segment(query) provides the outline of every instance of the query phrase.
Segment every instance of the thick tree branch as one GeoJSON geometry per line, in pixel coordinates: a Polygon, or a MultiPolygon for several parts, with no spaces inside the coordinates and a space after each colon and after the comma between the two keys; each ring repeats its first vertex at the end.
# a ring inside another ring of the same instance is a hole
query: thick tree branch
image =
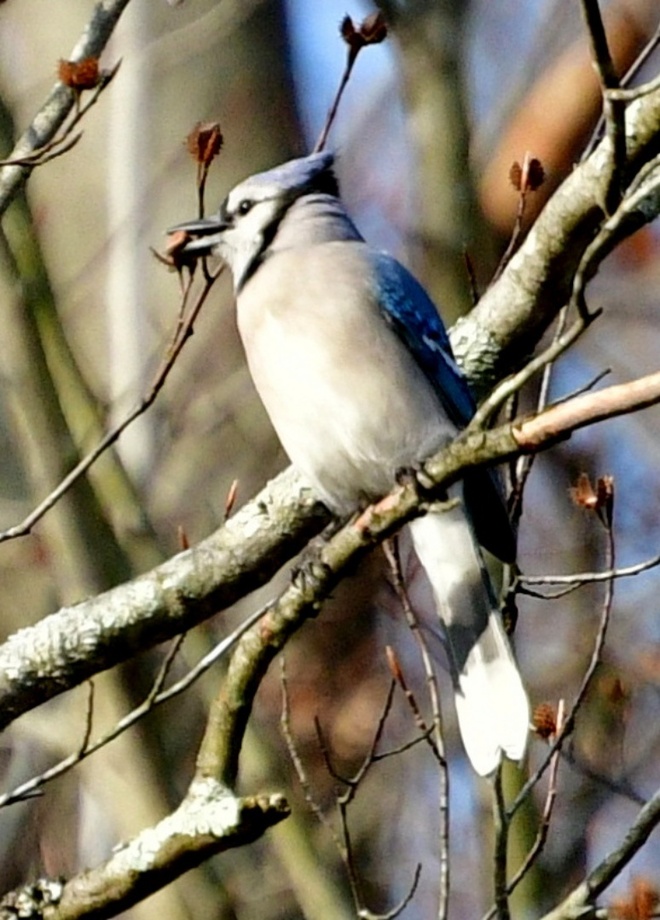
{"type": "MultiPolygon", "coordinates": [[[[76,685],[93,674],[131,657],[137,649],[144,649],[188,629],[266,582],[329,518],[288,470],[209,539],[133,581],[48,617],[35,626],[21,630],[0,647],[0,727],[32,707],[76,685]],[[289,489],[297,488],[300,508],[288,501],[289,489]]],[[[208,751],[209,763],[226,765],[220,781],[231,787],[236,774],[240,747],[256,688],[275,654],[308,617],[316,615],[320,604],[347,569],[376,543],[393,534],[406,522],[421,513],[431,494],[421,494],[418,480],[406,482],[323,545],[312,564],[303,568],[260,624],[245,635],[232,658],[222,702],[214,717],[227,722],[228,729],[215,735],[227,749],[208,751]]],[[[424,465],[423,477],[436,483],[435,494],[457,480],[469,469],[545,449],[584,425],[660,402],[660,373],[626,384],[577,397],[533,417],[487,432],[467,432],[424,465]]]]}
{"type": "Polygon", "coordinates": [[[134,654],[185,631],[268,581],[329,519],[329,515],[291,471],[286,471],[245,507],[234,514],[225,526],[198,545],[134,580],[71,607],[67,607],[10,637],[0,648],[0,727],[42,702],[74,686],[98,672],[131,658],[134,654]]]}
{"type": "MultiPolygon", "coordinates": [[[[551,321],[570,299],[575,274],[585,251],[605,220],[605,202],[608,195],[612,154],[611,142],[606,137],[590,157],[577,166],[548,202],[524,241],[496,283],[484,295],[471,313],[457,322],[451,334],[452,347],[476,391],[484,396],[494,382],[517,368],[532,350],[551,321]]],[[[660,151],[660,88],[637,97],[626,109],[627,179],[632,180],[660,151]]],[[[615,236],[617,242],[658,215],[658,195],[636,203],[615,236]]],[[[584,281],[589,280],[612,247],[600,247],[599,257],[590,262],[584,281]]],[[[627,208],[625,196],[620,208],[627,208]]]]}
{"type": "Polygon", "coordinates": [[[250,843],[290,813],[285,799],[280,794],[237,797],[212,779],[193,781],[179,808],[153,827],[146,829],[117,851],[103,864],[77,876],[64,885],[59,903],[42,914],[33,914],[52,920],[99,920],[117,915],[160,889],[210,857],[224,851],[250,843]]]}

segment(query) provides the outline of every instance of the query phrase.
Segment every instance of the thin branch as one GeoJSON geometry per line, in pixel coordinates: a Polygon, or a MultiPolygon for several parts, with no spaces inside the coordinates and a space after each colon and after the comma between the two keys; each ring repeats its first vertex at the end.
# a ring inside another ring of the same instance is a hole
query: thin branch
{"type": "MultiPolygon", "coordinates": [[[[57,82],[40,110],[14,147],[9,159],[19,160],[34,153],[52,140],[76,104],[77,93],[57,82]]],[[[91,57],[99,58],[130,0],[98,0],[79,40],[69,55],[69,60],[78,61],[91,57]]],[[[3,214],[29,175],[33,167],[29,165],[11,165],[0,168],[0,215],[3,214]]]]}
{"type": "Polygon", "coordinates": [[[419,627],[419,621],[409,598],[402,572],[397,538],[383,542],[383,549],[389,564],[393,585],[403,609],[408,626],[417,643],[422,661],[432,710],[432,727],[428,728],[414,697],[408,688],[401,668],[392,651],[388,649],[390,668],[401,687],[412,711],[413,717],[429,744],[439,767],[440,866],[439,883],[438,920],[445,920],[448,915],[450,884],[449,857],[449,774],[445,751],[442,716],[438,683],[426,641],[419,627]]]}
{"type": "MultiPolygon", "coordinates": [[[[508,883],[504,879],[500,879],[500,883],[504,888],[507,896],[511,894],[529,871],[540,854],[546,841],[553,809],[556,800],[557,788],[556,784],[560,752],[557,749],[551,761],[547,794],[539,828],[534,842],[521,866],[508,883]]],[[[561,730],[563,722],[564,703],[562,699],[558,705],[557,720],[557,730],[561,730]]],[[[483,916],[482,920],[492,920],[498,913],[498,905],[495,905],[483,916]]],[[[507,821],[500,809],[498,820],[503,824],[507,821]]],[[[504,851],[504,863],[506,853],[504,851]]]]}
{"type": "Polygon", "coordinates": [[[90,741],[93,723],[94,704],[95,694],[95,684],[91,679],[88,683],[88,697],[86,713],[84,733],[78,751],[78,757],[82,759],[90,741]]]}
{"type": "MultiPolygon", "coordinates": [[[[518,458],[514,467],[515,473],[512,477],[512,490],[508,500],[508,509],[514,529],[518,527],[522,513],[524,490],[532,470],[535,455],[527,455],[518,458]]],[[[551,358],[543,367],[540,385],[536,403],[536,413],[539,414],[547,408],[555,359],[551,358]]],[[[557,343],[562,337],[565,331],[568,315],[568,308],[563,308],[559,315],[553,338],[553,345],[557,343]]],[[[515,589],[516,583],[514,578],[511,587],[515,589]]],[[[509,591],[510,596],[513,601],[513,592],[509,591]]],[[[511,396],[517,395],[518,391],[511,396]]]]}
{"type": "Polygon", "coordinates": [[[313,152],[319,152],[323,150],[327,141],[330,130],[336,116],[340,102],[351,75],[353,67],[357,58],[357,53],[351,53],[352,49],[349,49],[347,60],[336,94],[328,114],[324,125],[313,149],[313,152]]]}
{"type": "MultiPolygon", "coordinates": [[[[627,102],[631,102],[655,91],[660,88],[660,75],[642,85],[627,89],[621,88],[608,90],[607,94],[611,99],[623,101],[627,102]]],[[[657,34],[660,36],[660,29],[657,34]]]]}
{"type": "MultiPolygon", "coordinates": [[[[590,660],[569,712],[560,730],[557,731],[555,739],[548,753],[533,775],[527,781],[507,811],[511,818],[524,802],[531,791],[538,782],[550,764],[556,752],[561,750],[564,742],[574,729],[575,718],[581,707],[601,658],[612,608],[614,585],[614,579],[609,579],[606,583],[605,595],[603,601],[599,624],[590,660]]],[[[606,565],[609,570],[613,570],[615,555],[615,541],[610,517],[602,519],[606,532],[606,565]]]]}
{"type": "Polygon", "coordinates": [[[378,761],[408,749],[422,738],[394,750],[378,754],[377,749],[392,705],[396,682],[391,682],[370,747],[356,773],[351,777],[344,777],[338,774],[333,767],[329,751],[318,718],[313,719],[320,750],[329,775],[347,787],[344,793],[335,797],[341,831],[341,837],[328,820],[313,794],[309,780],[296,746],[291,729],[290,718],[290,707],[284,659],[282,659],[281,673],[282,693],[282,706],[281,725],[288,749],[308,805],[319,821],[330,833],[344,865],[357,915],[364,920],[395,920],[415,894],[422,867],[417,865],[409,892],[400,903],[385,914],[375,913],[364,906],[362,887],[353,856],[353,850],[348,819],[348,809],[359,787],[371,767],[378,761]]]}
{"type": "MultiPolygon", "coordinates": [[[[194,323],[215,281],[223,269],[219,268],[203,288],[185,320],[180,318],[160,366],[148,391],[132,411],[108,432],[94,448],[84,457],[78,463],[53,491],[18,524],[0,533],[0,543],[28,534],[32,528],[115,442],[128,427],[153,404],[163,387],[180,353],[191,334],[194,323]]],[[[190,276],[184,292],[184,302],[188,294],[192,280],[190,276]]]]}
{"type": "Polygon", "coordinates": [[[412,900],[416,892],[421,875],[422,868],[421,864],[417,864],[415,868],[412,882],[409,890],[402,900],[389,911],[385,913],[376,914],[364,908],[358,912],[358,916],[359,920],[394,920],[401,915],[407,906],[412,900]]]}
{"type": "Polygon", "coordinates": [[[507,855],[510,824],[511,818],[507,810],[504,794],[502,776],[503,766],[500,762],[493,778],[493,808],[495,835],[494,858],[494,869],[493,876],[495,900],[494,913],[498,920],[509,920],[510,916],[506,873],[507,869],[507,855]]]}
{"type": "Polygon", "coordinates": [[[533,448],[535,440],[539,439],[540,443],[547,444],[550,439],[563,437],[579,429],[603,420],[608,419],[657,404],[660,400],[660,372],[630,382],[612,386],[596,392],[583,395],[553,406],[534,418],[513,426],[514,436],[521,449],[528,450],[533,448]]]}
{"type": "Polygon", "coordinates": [[[314,722],[320,749],[329,774],[335,779],[347,787],[346,792],[339,798],[346,806],[352,801],[359,786],[364,780],[368,772],[378,759],[376,752],[391,710],[396,683],[392,680],[390,684],[372,740],[369,748],[356,772],[350,777],[345,777],[339,774],[333,767],[328,747],[325,741],[319,720],[315,718],[314,722]]]}
{"type": "Polygon", "coordinates": [[[342,97],[351,75],[355,63],[360,53],[365,47],[382,42],[387,37],[387,26],[381,12],[370,15],[356,28],[350,16],[345,16],[340,27],[340,35],[347,45],[347,57],[345,67],[334,99],[322,130],[312,152],[318,153],[324,149],[331,128],[335,120],[342,97]]]}
{"type": "Polygon", "coordinates": [[[540,161],[532,156],[530,152],[526,151],[523,161],[522,166],[516,162],[512,166],[510,174],[511,181],[518,190],[518,202],[514,224],[508,244],[499,262],[490,284],[494,284],[501,275],[516,249],[521,237],[525,212],[529,194],[537,190],[544,181],[544,173],[540,161]]]}
{"type": "MultiPolygon", "coordinates": [[[[611,89],[607,91],[611,96],[628,102],[632,102],[660,88],[660,77],[642,85],[632,88],[630,84],[660,43],[660,25],[656,30],[621,80],[619,89],[611,89]]],[[[590,140],[585,148],[581,160],[586,159],[593,151],[601,137],[605,121],[604,116],[601,114],[590,140]]]]}
{"type": "Polygon", "coordinates": [[[15,165],[23,165],[34,167],[43,165],[63,155],[73,149],[83,137],[83,131],[71,137],[67,142],[62,142],[62,138],[55,139],[39,151],[21,158],[4,160],[0,160],[0,167],[15,165]]]}
{"type": "Polygon", "coordinates": [[[640,807],[647,803],[646,797],[637,792],[626,777],[619,780],[605,775],[596,770],[576,756],[575,750],[571,749],[560,752],[563,759],[580,774],[612,793],[627,799],[640,807]]]}
{"type": "MultiPolygon", "coordinates": [[[[536,838],[523,863],[507,885],[507,890],[510,895],[520,883],[532,867],[542,851],[546,841],[557,794],[557,777],[561,751],[557,750],[551,758],[550,765],[546,798],[540,824],[536,838]]],[[[565,706],[563,698],[558,705],[556,720],[557,724],[557,733],[561,732],[563,727],[565,706]]]]}
{"type": "Polygon", "coordinates": [[[596,318],[594,313],[587,322],[584,317],[579,317],[573,324],[568,331],[557,336],[547,348],[528,362],[519,372],[503,380],[481,404],[469,424],[468,430],[475,430],[486,425],[503,404],[515,394],[540,371],[552,364],[574,344],[586,330],[590,321],[596,318]]]}
{"type": "Polygon", "coordinates": [[[592,905],[598,896],[618,877],[626,866],[646,842],[652,832],[660,822],[660,790],[657,790],[651,799],[639,812],[620,844],[607,855],[568,896],[564,901],[544,916],[541,920],[576,920],[580,917],[588,916],[587,905],[592,905]]]}
{"type": "Polygon", "coordinates": [[[342,853],[342,843],[332,823],[327,818],[322,808],[314,796],[311,784],[295,741],[291,727],[290,699],[289,698],[285,656],[283,654],[281,658],[280,679],[282,691],[282,708],[280,720],[280,724],[290,757],[303,792],[306,803],[319,822],[330,833],[338,852],[342,853]]]}
{"type": "Polygon", "coordinates": [[[104,71],[100,75],[98,84],[84,106],[80,107],[79,102],[80,98],[79,91],[74,90],[75,96],[75,115],[63,129],[61,134],[55,136],[42,146],[23,156],[0,160],[0,167],[11,166],[28,166],[32,168],[42,165],[64,154],[74,147],[82,137],[82,132],[71,137],[73,131],[87,113],[98,101],[102,93],[110,84],[116,75],[121,65],[121,59],[108,71],[104,71]]]}
{"type": "Polygon", "coordinates": [[[152,710],[184,692],[224,656],[251,627],[263,617],[269,606],[265,605],[251,615],[206,655],[182,678],[166,690],[161,689],[185,635],[176,637],[163,661],[149,693],[145,700],[124,717],[109,731],[90,744],[89,737],[91,731],[91,719],[89,715],[83,743],[77,751],[42,773],[26,781],[14,789],[0,796],[0,808],[13,804],[33,796],[49,782],[74,768],[83,760],[111,742],[148,715],[152,710]]]}
{"type": "Polygon", "coordinates": [[[570,575],[527,575],[520,573],[517,580],[524,585],[569,585],[573,587],[580,587],[584,585],[607,581],[614,579],[634,576],[660,565],[660,554],[637,564],[598,572],[587,572],[570,575]]]}

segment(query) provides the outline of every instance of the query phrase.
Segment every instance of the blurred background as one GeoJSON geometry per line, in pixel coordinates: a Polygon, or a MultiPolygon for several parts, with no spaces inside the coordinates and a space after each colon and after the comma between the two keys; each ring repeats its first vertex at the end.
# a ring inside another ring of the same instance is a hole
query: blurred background
{"type": "MultiPolygon", "coordinates": [[[[133,0],[100,63],[109,68],[121,57],[121,71],[83,122],[84,137],[72,151],[33,172],[26,193],[7,213],[0,248],[0,446],[0,527],[13,525],[50,491],[107,424],[122,417],[148,387],[174,327],[180,298],[178,280],[149,251],[163,248],[165,228],[196,214],[195,168],[184,142],[197,121],[219,120],[226,144],[208,179],[207,206],[213,210],[237,179],[311,149],[324,121],[347,56],[337,28],[346,12],[358,22],[375,8],[358,0],[309,4],[301,0],[133,0]]],[[[518,202],[508,171],[529,152],[543,163],[547,182],[529,199],[527,222],[578,160],[600,114],[600,97],[577,4],[568,0],[420,0],[402,5],[388,41],[361,53],[331,136],[344,198],[366,239],[402,258],[428,287],[449,325],[473,300],[464,254],[468,252],[479,290],[488,284],[510,237],[518,202]]],[[[180,549],[180,529],[192,544],[221,524],[230,483],[237,478],[239,505],[287,464],[249,380],[235,329],[230,283],[220,280],[158,402],[29,537],[0,547],[2,637],[58,609],[143,571],[180,549]]],[[[654,570],[616,583],[613,618],[606,650],[575,732],[571,763],[562,763],[555,816],[543,857],[517,895],[517,917],[539,916],[621,838],[643,800],[659,783],[660,573],[654,570]]],[[[173,809],[190,780],[208,701],[222,679],[218,670],[33,800],[0,813],[0,893],[39,874],[66,874],[104,859],[112,847],[173,809]]],[[[135,918],[258,920],[355,917],[342,867],[329,835],[307,811],[280,734],[280,671],[275,667],[263,685],[242,759],[242,789],[286,789],[294,814],[255,845],[215,859],[130,912],[135,918]]],[[[390,682],[383,647],[393,644],[411,684],[424,704],[423,673],[378,552],[286,650],[292,726],[317,799],[334,818],[334,781],[322,763],[312,720],[319,718],[339,773],[357,770],[375,730],[390,682]]],[[[602,568],[606,536],[595,518],[572,503],[569,490],[581,473],[614,476],[617,564],[635,564],[660,552],[660,411],[655,409],[583,432],[536,461],[526,491],[520,530],[520,566],[525,574],[562,574],[602,568]]],[[[435,916],[438,884],[438,774],[427,747],[421,745],[373,767],[348,816],[368,907],[385,912],[407,894],[417,862],[423,864],[418,893],[402,914],[407,920],[435,916]]],[[[605,314],[552,373],[552,400],[589,385],[604,370],[613,384],[658,369],[658,233],[651,226],[612,255],[588,290],[588,302],[605,314]]],[[[91,0],[11,0],[0,7],[0,126],[4,156],[43,102],[94,8],[91,0]]],[[[588,663],[605,589],[595,585],[551,601],[520,596],[516,647],[533,704],[573,697],[588,663]]],[[[489,786],[473,776],[461,750],[446,676],[441,676],[451,781],[451,917],[479,917],[492,898],[492,805],[489,786]]],[[[21,719],[1,740],[3,788],[11,787],[76,749],[83,737],[88,693],[83,687],[21,719]]],[[[160,654],[150,653],[96,681],[93,734],[110,726],[148,691],[160,654]]],[[[614,0],[603,4],[612,51],[623,73],[659,26],[655,0],[614,0]]],[[[182,672],[235,622],[276,590],[272,587],[189,635],[174,670],[182,672]]],[[[514,861],[533,840],[544,785],[514,828],[514,861]]],[[[415,734],[409,710],[397,696],[383,743],[393,747],[415,734]]],[[[658,842],[647,847],[616,885],[625,891],[635,875],[658,880],[658,842]]],[[[543,742],[532,738],[528,760],[533,767],[545,754],[543,742]]],[[[639,79],[658,73],[660,54],[654,54],[639,79]]],[[[535,405],[534,385],[522,405],[535,405]]]]}

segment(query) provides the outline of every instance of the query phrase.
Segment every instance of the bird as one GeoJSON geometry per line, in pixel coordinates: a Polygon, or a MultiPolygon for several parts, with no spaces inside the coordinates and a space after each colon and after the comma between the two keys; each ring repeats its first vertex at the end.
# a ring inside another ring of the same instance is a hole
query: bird
{"type": "MultiPolygon", "coordinates": [[[[233,275],[237,323],[252,379],[289,459],[332,512],[343,517],[388,494],[401,470],[409,470],[451,442],[477,410],[470,388],[454,357],[441,317],[425,289],[399,261],[365,242],[340,197],[333,152],[325,151],[298,158],[245,179],[230,191],[216,215],[183,222],[167,232],[184,232],[186,258],[214,255],[223,259],[233,275]]],[[[515,556],[515,541],[495,472],[477,469],[447,490],[449,500],[407,524],[415,552],[428,578],[444,635],[460,731],[465,751],[477,774],[491,776],[505,757],[518,762],[524,757],[529,729],[529,706],[526,691],[497,607],[480,546],[508,563],[515,556]]]]}

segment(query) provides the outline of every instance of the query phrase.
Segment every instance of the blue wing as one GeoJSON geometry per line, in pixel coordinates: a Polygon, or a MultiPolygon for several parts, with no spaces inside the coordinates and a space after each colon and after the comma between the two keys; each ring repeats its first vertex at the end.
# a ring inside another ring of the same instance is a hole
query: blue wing
{"type": "MultiPolygon", "coordinates": [[[[455,361],[444,325],[433,303],[419,282],[398,262],[383,252],[374,255],[380,305],[388,322],[410,351],[434,387],[449,418],[459,428],[465,427],[474,414],[476,405],[466,379],[455,361]]],[[[515,541],[496,471],[486,468],[469,473],[464,479],[465,502],[469,509],[477,538],[484,547],[503,561],[512,562],[515,557],[515,541]]]]}
{"type": "Polygon", "coordinates": [[[383,253],[376,253],[375,257],[379,291],[379,302],[387,320],[412,353],[434,387],[449,417],[461,429],[469,422],[476,408],[474,400],[465,378],[455,361],[444,325],[433,303],[424,289],[410,273],[393,258],[383,253]]]}

